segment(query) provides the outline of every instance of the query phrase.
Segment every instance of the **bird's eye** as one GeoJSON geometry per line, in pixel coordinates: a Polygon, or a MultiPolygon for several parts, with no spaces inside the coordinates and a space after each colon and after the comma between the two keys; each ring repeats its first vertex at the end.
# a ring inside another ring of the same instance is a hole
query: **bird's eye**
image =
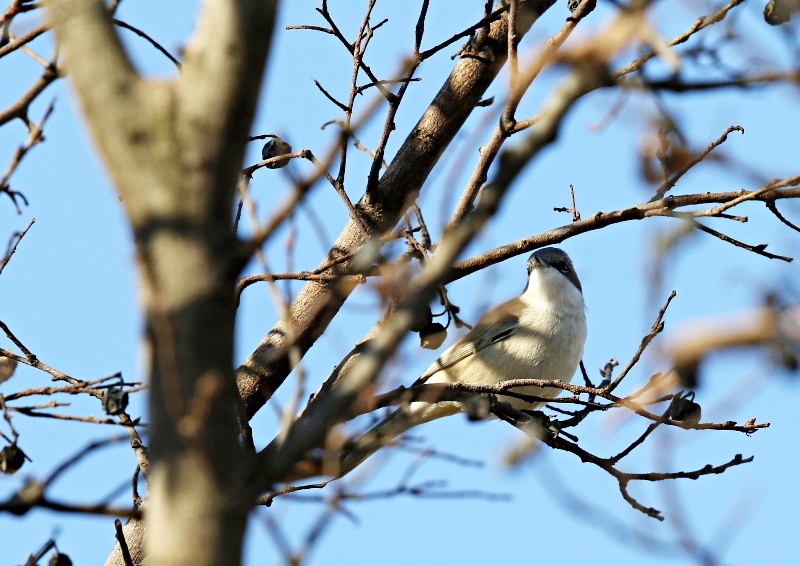
{"type": "Polygon", "coordinates": [[[563,273],[567,273],[568,271],[568,265],[564,262],[560,261],[553,264],[554,267],[563,273]]]}

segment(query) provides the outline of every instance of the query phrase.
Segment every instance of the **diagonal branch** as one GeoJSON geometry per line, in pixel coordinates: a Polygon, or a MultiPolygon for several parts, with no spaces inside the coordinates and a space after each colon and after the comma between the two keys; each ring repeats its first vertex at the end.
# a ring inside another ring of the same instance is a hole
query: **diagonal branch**
{"type": "Polygon", "coordinates": [[[705,150],[699,153],[692,159],[683,165],[680,170],[676,172],[673,176],[663,182],[657,189],[655,195],[649,200],[653,201],[662,199],[669,190],[674,187],[680,178],[693,167],[699,163],[713,151],[717,147],[726,141],[729,134],[736,131],[744,135],[744,129],[740,126],[732,126],[727,128],[719,138],[707,146],[705,150]]]}
{"type": "Polygon", "coordinates": [[[28,231],[35,222],[35,218],[32,218],[24,229],[20,232],[16,232],[13,236],[5,255],[0,261],[0,275],[4,269],[14,255],[19,244],[28,231]]]}
{"type": "Polygon", "coordinates": [[[364,390],[372,383],[418,317],[418,311],[429,303],[434,296],[453,263],[497,209],[502,198],[524,167],[543,149],[555,140],[564,117],[578,99],[607,81],[608,76],[604,68],[586,68],[582,66],[573,70],[572,74],[566,77],[548,100],[540,122],[513,148],[505,151],[501,156],[501,165],[493,181],[485,188],[477,205],[458,225],[448,228],[437,248],[436,254],[427,261],[420,275],[397,295],[401,298],[391,316],[364,348],[350,369],[339,381],[338,386],[327,395],[316,395],[296,421],[260,453],[259,485],[265,486],[281,480],[290,471],[293,464],[304,457],[309,449],[322,445],[327,435],[342,413],[346,413],[364,390]]]}
{"type": "Polygon", "coordinates": [[[674,209],[694,205],[723,203],[719,208],[729,208],[730,203],[738,203],[751,200],[767,203],[800,197],[800,188],[795,187],[800,183],[800,175],[779,181],[777,184],[794,188],[774,189],[772,183],[768,184],[769,190],[765,192],[764,187],[753,191],[742,190],[729,192],[708,193],[668,196],[661,200],[637,205],[609,212],[598,212],[589,217],[496,248],[456,263],[446,278],[445,283],[459,279],[490,265],[527,253],[544,246],[557,244],[579,234],[600,229],[613,224],[659,216],[673,216],[674,209]]]}
{"type": "MultiPolygon", "coordinates": [[[[464,56],[459,60],[450,76],[400,148],[378,184],[377,190],[365,196],[357,206],[362,212],[362,218],[375,236],[394,225],[421,187],[444,150],[462,126],[504,64],[506,55],[507,21],[502,18],[492,23],[480,41],[474,41],[467,46],[465,54],[486,55],[481,57],[464,56]]],[[[301,290],[290,307],[290,323],[279,321],[237,371],[237,379],[248,417],[252,417],[285,380],[292,368],[287,352],[292,345],[303,355],[325,330],[355,286],[346,284],[329,285],[323,282],[310,282],[301,290]],[[295,336],[291,344],[286,336],[295,336]]],[[[365,237],[359,224],[350,220],[322,263],[327,264],[352,253],[364,243],[365,237]]],[[[523,22],[529,25],[552,4],[549,0],[524,3],[533,15],[523,22]]],[[[350,260],[330,265],[332,273],[347,273],[350,268],[350,260]]],[[[517,31],[521,37],[528,29],[523,27],[517,31]]]]}

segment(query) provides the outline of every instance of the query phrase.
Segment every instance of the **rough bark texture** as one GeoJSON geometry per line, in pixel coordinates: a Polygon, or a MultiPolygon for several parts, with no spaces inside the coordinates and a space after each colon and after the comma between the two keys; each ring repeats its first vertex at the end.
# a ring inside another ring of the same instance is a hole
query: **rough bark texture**
{"type": "MultiPolygon", "coordinates": [[[[477,104],[506,61],[507,54],[508,22],[505,15],[467,45],[454,69],[417,124],[406,139],[380,181],[374,197],[367,193],[357,205],[373,235],[393,226],[419,191],[437,161],[477,104]]],[[[249,418],[258,411],[284,381],[292,369],[287,354],[288,345],[294,345],[303,355],[324,331],[353,289],[353,285],[308,282],[290,306],[290,323],[279,322],[237,371],[237,382],[249,418]]],[[[359,224],[350,220],[322,264],[355,251],[367,238],[359,224]]],[[[553,0],[520,2],[516,33],[520,37],[529,30],[534,21],[553,4],[553,0]]],[[[351,262],[344,262],[331,269],[330,273],[347,273],[351,262]]]]}
{"type": "Polygon", "coordinates": [[[253,116],[274,20],[275,2],[206,0],[180,74],[173,82],[151,82],[137,75],[121,46],[102,3],[97,0],[51,0],[48,4],[67,70],[91,132],[120,195],[134,233],[145,315],[145,340],[149,355],[151,471],[148,478],[147,557],[152,564],[238,564],[246,520],[253,494],[247,480],[251,460],[245,456],[237,439],[238,393],[232,372],[234,313],[233,290],[239,267],[238,248],[231,226],[230,212],[248,131],[253,116]]]}

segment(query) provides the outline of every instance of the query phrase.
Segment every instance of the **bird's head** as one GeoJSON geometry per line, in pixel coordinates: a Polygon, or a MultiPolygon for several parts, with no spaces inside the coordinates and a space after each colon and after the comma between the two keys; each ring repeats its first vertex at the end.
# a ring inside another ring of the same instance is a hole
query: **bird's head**
{"type": "Polygon", "coordinates": [[[532,298],[536,296],[552,300],[558,297],[573,297],[582,301],[582,286],[570,258],[563,250],[553,247],[547,247],[535,251],[529,258],[527,262],[528,280],[522,295],[532,298]]]}

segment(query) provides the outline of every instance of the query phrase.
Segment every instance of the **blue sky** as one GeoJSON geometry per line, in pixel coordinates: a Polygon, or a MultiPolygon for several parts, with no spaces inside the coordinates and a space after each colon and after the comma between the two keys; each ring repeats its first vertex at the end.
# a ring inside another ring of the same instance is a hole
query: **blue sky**
{"type": "MultiPolygon", "coordinates": [[[[695,481],[633,486],[634,496],[666,513],[662,524],[629,508],[607,475],[567,454],[541,449],[530,462],[510,472],[497,461],[520,434],[501,422],[473,424],[458,416],[429,424],[415,433],[428,447],[488,463],[478,469],[431,458],[413,475],[412,484],[444,480],[443,491],[509,495],[509,501],[474,498],[428,499],[405,496],[344,504],[352,516],[336,515],[309,558],[311,564],[405,564],[515,562],[650,564],[694,562],[676,544],[681,523],[724,564],[789,563],[797,556],[796,421],[797,380],[773,368],[763,355],[739,355],[707,363],[698,395],[705,420],[770,421],[771,428],[749,437],[734,432],[661,431],[626,464],[632,471],[685,470],[725,462],[737,453],[756,456],[753,463],[695,481]],[[668,542],[666,548],[641,545],[642,534],[668,542]]],[[[46,128],[47,142],[31,152],[11,181],[31,202],[19,217],[7,201],[0,201],[0,238],[37,220],[0,279],[0,318],[44,362],[79,378],[92,379],[120,371],[129,379],[143,379],[132,243],[122,211],[77,113],[66,82],[60,80],[32,106],[35,119],[55,95],[57,108],[46,128]]],[[[584,286],[589,332],[584,359],[591,376],[612,356],[627,362],[671,288],[679,292],[666,317],[667,337],[695,318],[730,313],[758,304],[766,289],[797,293],[798,266],[756,256],[702,234],[693,234],[665,264],[663,282],[649,285],[650,261],[655,241],[679,228],[675,220],[649,218],[586,234],[562,244],[574,260],[584,286]]],[[[653,192],[640,178],[638,156],[657,109],[652,97],[632,94],[606,127],[598,129],[619,99],[613,92],[600,92],[583,99],[568,117],[557,143],[528,168],[493,221],[464,257],[567,223],[569,217],[552,209],[568,205],[570,183],[584,217],[646,201],[653,192]]],[[[722,149],[729,162],[703,164],[685,176],[674,191],[684,193],[758,188],[744,167],[772,177],[797,174],[796,133],[800,128],[796,90],[783,87],[685,96],[664,95],[660,102],[675,114],[691,148],[703,148],[734,123],[744,127],[745,135],[732,134],[722,149]]],[[[320,125],[341,115],[312,84],[315,78],[335,95],[345,97],[352,61],[331,36],[309,31],[285,31],[286,24],[323,24],[312,1],[284,2],[253,134],[278,133],[293,145],[323,155],[335,132],[320,125]]],[[[101,563],[113,542],[112,520],[33,511],[21,518],[0,515],[0,544],[11,563],[20,563],[56,532],[59,546],[78,564],[101,563]]],[[[476,110],[423,189],[421,207],[437,235],[494,123],[492,108],[476,110]]],[[[0,498],[14,491],[27,473],[41,477],[88,442],[116,432],[110,428],[19,417],[13,421],[32,460],[17,476],[0,478],[0,498]]],[[[101,500],[113,493],[123,504],[135,462],[130,450],[121,445],[97,453],[53,485],[53,496],[76,502],[101,500]]],[[[372,286],[360,287],[303,363],[312,390],[373,322],[378,300],[372,286]]],[[[320,183],[297,216],[293,269],[314,269],[345,221],[346,213],[334,191],[320,183]]],[[[297,549],[325,506],[286,499],[253,514],[246,546],[246,564],[280,563],[281,556],[266,527],[268,515],[279,522],[292,547],[297,549]]],[[[448,286],[449,295],[467,321],[524,287],[524,257],[518,257],[448,286]]],[[[186,1],[123,0],[118,17],[152,35],[174,53],[190,34],[197,3],[186,1]]],[[[761,22],[762,4],[746,3],[735,16],[747,34],[734,48],[722,52],[727,63],[768,61],[768,68],[789,68],[791,40],[761,22]]],[[[376,35],[367,58],[380,77],[390,75],[412,45],[417,3],[379,2],[372,20],[391,19],[376,35]]],[[[759,204],[737,209],[751,220],[743,226],[715,219],[707,224],[752,244],[768,242],[773,253],[800,256],[800,239],[759,204]]],[[[452,47],[424,64],[401,109],[387,155],[391,156],[451,69],[452,47]]],[[[594,415],[574,431],[585,447],[602,456],[614,453],[642,432],[645,423],[612,415],[594,415]]],[[[237,325],[237,363],[255,347],[277,318],[263,286],[246,290],[237,325]]],[[[482,2],[432,1],[424,45],[431,46],[478,19],[482,2]]],[[[366,493],[395,487],[416,456],[398,451],[386,456],[387,466],[368,465],[350,480],[366,493]]],[[[285,173],[308,174],[307,163],[292,164],[285,170],[256,172],[251,188],[263,218],[289,187],[285,173]]],[[[709,10],[709,4],[661,2],[653,18],[664,37],[671,38],[709,10]]],[[[18,55],[0,60],[3,82],[0,107],[8,106],[39,73],[33,62],[18,55]]],[[[437,356],[408,339],[385,375],[408,385],[437,356]]],[[[135,36],[121,32],[140,69],[156,77],[174,74],[172,64],[135,36]]],[[[560,26],[568,13],[559,2],[522,42],[523,59],[560,26]]],[[[346,181],[351,200],[360,197],[369,166],[367,157],[353,151],[346,181]]],[[[363,3],[331,1],[331,9],[349,37],[356,31],[363,3]]],[[[532,88],[518,115],[534,114],[560,74],[552,71],[532,88]]],[[[628,393],[666,365],[652,350],[623,388],[628,393]]],[[[0,393],[49,384],[48,376],[22,367],[0,393]]],[[[269,443],[278,424],[269,406],[253,420],[258,445],[269,443]]],[[[5,162],[24,137],[23,124],[10,124],[0,137],[0,159],[5,162]]],[[[287,230],[282,230],[266,251],[274,271],[285,270],[287,230]]],[[[75,398],[67,411],[76,415],[98,414],[97,402],[75,398]]],[[[603,2],[579,37],[608,20],[609,6],[603,2]]],[[[378,119],[358,135],[372,147],[381,129],[378,119]]],[[[781,211],[798,222],[800,205],[786,204],[781,211]]],[[[505,84],[501,78],[487,93],[502,99],[505,84]]],[[[253,143],[245,164],[257,162],[261,146],[253,143]]],[[[47,57],[51,50],[45,37],[32,46],[47,57]]],[[[35,25],[35,18],[20,18],[18,33],[35,25]]],[[[132,402],[132,413],[143,413],[144,397],[132,402]]],[[[708,67],[692,76],[715,76],[708,67]]]]}

